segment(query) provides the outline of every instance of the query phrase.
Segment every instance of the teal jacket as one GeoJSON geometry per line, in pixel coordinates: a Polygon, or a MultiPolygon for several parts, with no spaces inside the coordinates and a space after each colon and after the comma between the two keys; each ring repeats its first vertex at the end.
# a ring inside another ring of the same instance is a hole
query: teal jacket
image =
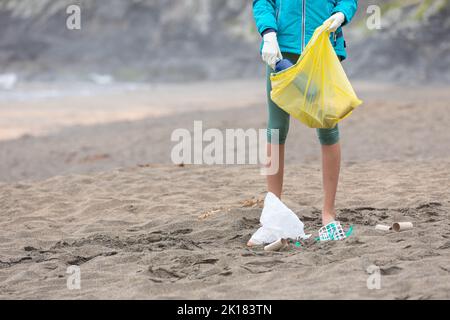
{"type": "MultiPolygon", "coordinates": [[[[319,26],[334,13],[341,12],[345,15],[346,19],[344,25],[351,21],[356,12],[358,4],[358,0],[253,0],[253,13],[257,28],[260,34],[269,29],[273,29],[277,34],[279,44],[282,52],[286,52],[300,54],[308,43],[315,30],[319,26]]],[[[344,59],[347,57],[346,48],[342,27],[330,35],[330,39],[338,56],[344,59]]]]}

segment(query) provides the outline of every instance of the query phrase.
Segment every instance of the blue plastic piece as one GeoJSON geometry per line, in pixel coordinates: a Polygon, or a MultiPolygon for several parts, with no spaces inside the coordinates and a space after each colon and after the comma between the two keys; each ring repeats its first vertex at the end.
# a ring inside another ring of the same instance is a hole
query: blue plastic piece
{"type": "Polygon", "coordinates": [[[284,70],[288,68],[293,66],[293,63],[289,60],[287,59],[283,59],[279,61],[276,64],[275,68],[275,72],[279,72],[284,70]]]}

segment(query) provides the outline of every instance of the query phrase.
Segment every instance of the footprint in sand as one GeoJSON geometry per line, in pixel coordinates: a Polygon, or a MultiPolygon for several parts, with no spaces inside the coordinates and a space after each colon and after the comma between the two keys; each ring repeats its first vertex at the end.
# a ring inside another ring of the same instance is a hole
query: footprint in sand
{"type": "Polygon", "coordinates": [[[150,280],[154,281],[155,282],[168,282],[166,281],[173,282],[185,278],[185,275],[169,269],[162,267],[157,267],[149,266],[148,271],[151,276],[150,280]]]}
{"type": "Polygon", "coordinates": [[[277,260],[254,260],[256,261],[252,261],[248,262],[241,266],[243,268],[250,272],[255,274],[260,273],[264,273],[272,271],[277,265],[285,263],[283,262],[285,261],[277,260]]]}
{"type": "Polygon", "coordinates": [[[391,266],[391,267],[380,268],[380,271],[381,275],[387,275],[385,276],[395,275],[399,273],[403,270],[403,268],[395,266],[391,266]]]}

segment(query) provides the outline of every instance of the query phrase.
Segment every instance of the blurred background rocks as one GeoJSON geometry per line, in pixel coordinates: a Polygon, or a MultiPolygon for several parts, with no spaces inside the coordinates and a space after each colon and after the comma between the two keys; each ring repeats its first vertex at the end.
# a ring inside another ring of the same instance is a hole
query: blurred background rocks
{"type": "MultiPolygon", "coordinates": [[[[21,81],[92,81],[102,84],[113,82],[173,82],[258,77],[265,71],[258,55],[260,38],[256,31],[252,15],[252,1],[245,0],[10,0],[0,0],[0,72],[7,86],[17,77],[21,81]],[[66,8],[74,3],[81,7],[81,30],[67,30],[66,25],[66,8]]],[[[349,54],[345,67],[352,78],[411,82],[450,81],[450,0],[366,1],[360,1],[359,12],[350,26],[345,29],[349,54]],[[382,28],[378,30],[369,30],[366,25],[368,6],[376,4],[380,7],[382,28]]]]}

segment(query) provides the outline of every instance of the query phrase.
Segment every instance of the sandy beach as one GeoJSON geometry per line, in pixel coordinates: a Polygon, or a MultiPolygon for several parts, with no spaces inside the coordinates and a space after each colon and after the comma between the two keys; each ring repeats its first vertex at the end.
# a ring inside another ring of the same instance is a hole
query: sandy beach
{"type": "MultiPolygon", "coordinates": [[[[43,299],[166,299],[309,299],[450,299],[450,293],[450,177],[449,92],[434,86],[420,91],[413,87],[398,87],[360,82],[354,86],[365,101],[364,105],[342,123],[343,167],[337,201],[339,219],[346,228],[354,226],[354,234],[346,241],[329,243],[310,243],[300,248],[292,246],[285,252],[268,253],[259,248],[247,249],[245,243],[257,228],[266,191],[265,180],[257,166],[218,166],[192,165],[178,166],[170,162],[170,133],[177,128],[192,130],[194,120],[201,120],[208,128],[265,128],[266,112],[261,80],[244,83],[226,82],[212,88],[199,83],[163,98],[167,88],[160,88],[160,97],[147,88],[128,91],[121,94],[50,98],[0,103],[1,121],[9,126],[0,143],[0,298],[43,299]],[[390,224],[395,221],[412,221],[415,228],[401,233],[375,231],[375,224],[390,224]],[[67,289],[67,267],[79,265],[81,273],[81,290],[67,289]],[[381,288],[376,291],[367,288],[368,268],[377,265],[381,274],[381,288]],[[10,112],[21,109],[38,111],[22,120],[10,112]],[[59,108],[61,112],[58,117],[47,117],[59,108]],[[135,116],[128,119],[123,107],[135,116]],[[90,112],[99,117],[89,118],[90,112]]],[[[320,225],[321,189],[320,151],[315,132],[292,120],[289,136],[284,201],[304,223],[307,233],[316,233],[320,225]]]]}
{"type": "MultiPolygon", "coordinates": [[[[375,161],[345,167],[338,201],[339,219],[347,226],[354,225],[354,235],[342,242],[309,245],[301,248],[291,247],[287,252],[267,253],[260,248],[246,249],[245,243],[257,227],[265,186],[257,168],[231,167],[225,170],[219,167],[195,167],[151,166],[144,168],[131,168],[90,175],[74,175],[53,178],[41,182],[8,184],[0,186],[2,219],[1,225],[0,298],[77,299],[117,298],[146,299],[267,299],[283,297],[290,299],[324,298],[333,299],[448,299],[450,290],[450,228],[448,222],[450,203],[448,188],[450,181],[449,162],[389,163],[375,161]],[[412,221],[416,228],[400,233],[386,233],[373,230],[377,223],[389,224],[395,221],[412,221]],[[66,286],[66,267],[78,264],[81,268],[81,290],[69,291],[66,286]],[[381,290],[368,290],[366,283],[368,276],[367,267],[377,265],[381,271],[381,290]]],[[[288,168],[285,201],[305,223],[306,231],[312,232],[320,228],[320,170],[315,165],[293,165],[288,168]]]]}

